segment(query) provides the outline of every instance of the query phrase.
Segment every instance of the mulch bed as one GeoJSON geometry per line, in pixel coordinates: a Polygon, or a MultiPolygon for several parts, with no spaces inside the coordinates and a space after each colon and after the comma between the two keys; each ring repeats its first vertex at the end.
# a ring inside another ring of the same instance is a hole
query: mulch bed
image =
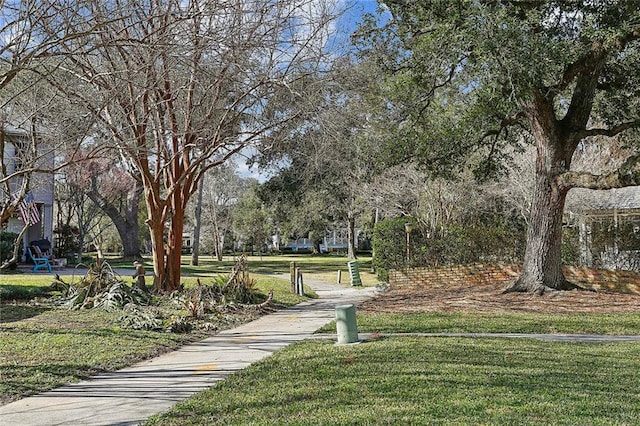
{"type": "Polygon", "coordinates": [[[583,291],[579,290],[548,292],[540,296],[528,293],[516,293],[502,294],[506,287],[502,284],[498,285],[489,284],[483,285],[455,285],[404,286],[392,288],[375,299],[361,304],[358,308],[359,312],[373,313],[378,312],[392,313],[425,312],[525,312],[548,313],[609,313],[640,312],[640,294],[631,294],[583,291]]]}

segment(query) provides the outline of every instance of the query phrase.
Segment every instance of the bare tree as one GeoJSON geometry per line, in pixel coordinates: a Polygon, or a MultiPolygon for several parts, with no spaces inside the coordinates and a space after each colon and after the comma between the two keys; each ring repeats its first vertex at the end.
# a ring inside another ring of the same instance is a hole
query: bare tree
{"type": "Polygon", "coordinates": [[[230,165],[224,165],[208,172],[203,181],[203,202],[202,206],[203,226],[207,236],[206,240],[217,260],[221,261],[223,256],[223,251],[226,237],[233,229],[233,222],[231,212],[232,207],[247,189],[247,183],[238,176],[230,165]]]}
{"type": "MultiPolygon", "coordinates": [[[[82,262],[83,250],[103,233],[109,227],[108,219],[101,208],[88,198],[86,193],[87,183],[91,173],[87,164],[73,164],[63,170],[65,171],[59,175],[56,181],[56,203],[58,207],[58,228],[62,229],[74,226],[77,231],[76,237],[78,246],[75,252],[78,262],[82,262]]],[[[62,253],[65,257],[68,253],[62,253]]]]}
{"type": "Polygon", "coordinates": [[[75,99],[80,100],[111,133],[114,147],[138,169],[143,183],[153,250],[155,280],[153,285],[157,291],[171,291],[180,287],[180,261],[185,208],[205,172],[226,162],[246,147],[259,144],[276,134],[282,125],[299,116],[295,101],[301,96],[293,88],[302,77],[319,69],[331,17],[324,1],[311,0],[275,0],[267,4],[257,0],[223,2],[170,0],[165,2],[129,0],[105,3],[97,1],[90,2],[91,26],[101,26],[101,31],[65,45],[70,53],[84,45],[85,55],[73,57],[73,66],[67,67],[68,77],[75,80],[74,85],[57,85],[75,99]]]}
{"type": "MultiPolygon", "coordinates": [[[[79,24],[85,21],[84,2],[63,0],[54,2],[33,0],[22,1],[2,1],[0,9],[0,227],[4,226],[37,180],[33,175],[38,172],[53,173],[56,166],[52,160],[55,146],[60,139],[52,136],[58,131],[50,128],[46,111],[50,108],[55,108],[56,96],[50,93],[43,96],[40,78],[43,63],[47,62],[49,70],[54,70],[65,61],[69,52],[62,52],[60,46],[96,28],[84,26],[81,32],[79,24]]],[[[17,261],[17,255],[20,244],[16,244],[14,256],[7,264],[17,261]]],[[[26,225],[18,238],[18,242],[26,230],[26,225]]]]}

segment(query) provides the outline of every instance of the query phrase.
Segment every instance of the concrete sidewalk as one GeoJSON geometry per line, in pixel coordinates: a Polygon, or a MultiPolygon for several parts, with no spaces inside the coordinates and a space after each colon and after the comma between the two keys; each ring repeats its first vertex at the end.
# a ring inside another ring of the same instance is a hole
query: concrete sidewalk
{"type": "Polygon", "coordinates": [[[313,332],[335,318],[335,305],[360,302],[375,296],[376,288],[361,288],[345,287],[319,282],[305,282],[318,293],[319,298],[269,315],[172,352],[118,371],[17,401],[0,407],[0,424],[13,426],[60,425],[134,425],[142,422],[152,415],[166,411],[176,403],[200,391],[205,390],[234,372],[270,355],[275,351],[292,343],[312,336],[313,332]]]}

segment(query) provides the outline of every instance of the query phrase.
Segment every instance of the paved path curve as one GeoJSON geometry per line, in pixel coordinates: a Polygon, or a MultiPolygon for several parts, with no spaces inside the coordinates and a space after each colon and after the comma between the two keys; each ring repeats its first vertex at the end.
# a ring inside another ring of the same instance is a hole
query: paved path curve
{"type": "Polygon", "coordinates": [[[208,388],[233,373],[270,355],[275,351],[297,341],[311,337],[314,331],[335,318],[335,306],[347,303],[358,303],[375,296],[376,288],[359,288],[339,286],[320,282],[304,282],[318,294],[319,298],[262,317],[254,321],[223,332],[194,344],[187,345],[178,350],[115,372],[97,376],[88,381],[72,384],[14,402],[0,407],[0,424],[9,426],[68,425],[134,425],[143,422],[152,415],[166,411],[179,401],[208,388]]]}

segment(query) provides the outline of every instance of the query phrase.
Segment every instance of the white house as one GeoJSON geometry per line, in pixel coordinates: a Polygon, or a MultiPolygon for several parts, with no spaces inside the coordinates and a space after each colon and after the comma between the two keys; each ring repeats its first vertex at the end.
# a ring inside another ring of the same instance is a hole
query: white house
{"type": "MultiPolygon", "coordinates": [[[[29,190],[38,213],[39,221],[30,225],[24,236],[23,242],[24,250],[33,241],[49,239],[53,247],[53,215],[54,193],[54,178],[52,173],[35,173],[30,176],[29,190]]],[[[31,143],[29,133],[25,130],[4,126],[3,130],[5,143],[4,150],[4,160],[6,168],[6,177],[17,171],[26,163],[23,154],[31,143]]],[[[5,229],[9,232],[19,233],[24,225],[21,215],[16,211],[5,229]]],[[[34,160],[45,166],[53,166],[53,153],[49,153],[34,160]]],[[[11,195],[0,192],[0,196],[13,196],[18,189],[22,178],[18,177],[10,183],[11,195]]]]}
{"type": "Polygon", "coordinates": [[[597,266],[612,269],[623,269],[640,270],[640,185],[603,191],[598,191],[583,189],[574,189],[569,193],[566,210],[573,216],[573,222],[577,223],[580,248],[580,263],[586,266],[597,266]]]}

